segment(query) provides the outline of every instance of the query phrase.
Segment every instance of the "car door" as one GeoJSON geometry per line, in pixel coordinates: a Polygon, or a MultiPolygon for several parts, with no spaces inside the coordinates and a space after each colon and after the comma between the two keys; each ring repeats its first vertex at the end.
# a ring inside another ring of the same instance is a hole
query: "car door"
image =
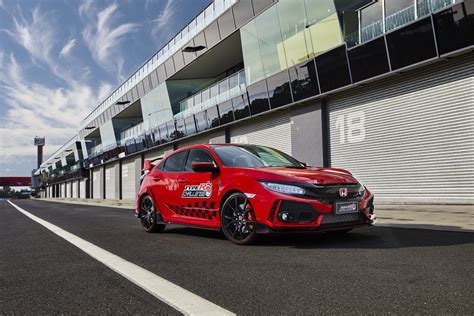
{"type": "Polygon", "coordinates": [[[211,162],[217,167],[216,163],[208,151],[203,148],[194,148],[189,151],[184,171],[178,179],[180,205],[182,210],[182,216],[193,224],[214,226],[214,224],[218,223],[217,219],[219,206],[217,194],[218,190],[219,172],[196,172],[192,170],[192,164],[196,162],[211,162]]]}
{"type": "Polygon", "coordinates": [[[179,201],[178,197],[179,193],[179,180],[185,166],[186,158],[188,154],[188,150],[184,150],[173,154],[166,159],[161,167],[161,170],[157,169],[153,170],[150,175],[151,177],[152,185],[156,203],[157,203],[160,211],[166,220],[172,220],[177,214],[177,210],[179,206],[179,201]]]}

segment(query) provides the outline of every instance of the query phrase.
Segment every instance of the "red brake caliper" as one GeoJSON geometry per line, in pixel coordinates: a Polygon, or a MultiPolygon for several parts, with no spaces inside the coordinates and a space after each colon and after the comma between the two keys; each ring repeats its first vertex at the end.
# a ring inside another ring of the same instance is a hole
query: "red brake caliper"
{"type": "MultiPolygon", "coordinates": [[[[247,215],[248,218],[246,219],[251,221],[253,220],[252,213],[250,212],[248,212],[247,215]]],[[[251,208],[249,204],[247,204],[246,207],[246,211],[249,211],[251,208]]]]}

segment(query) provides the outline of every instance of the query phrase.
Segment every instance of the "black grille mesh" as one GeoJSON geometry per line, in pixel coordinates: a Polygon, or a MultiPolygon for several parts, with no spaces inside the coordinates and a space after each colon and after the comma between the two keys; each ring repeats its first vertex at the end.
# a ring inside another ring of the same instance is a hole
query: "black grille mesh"
{"type": "Polygon", "coordinates": [[[324,215],[324,220],[323,218],[322,224],[332,224],[343,223],[358,222],[360,219],[360,214],[358,213],[355,213],[351,214],[342,214],[336,215],[332,214],[324,215]]]}

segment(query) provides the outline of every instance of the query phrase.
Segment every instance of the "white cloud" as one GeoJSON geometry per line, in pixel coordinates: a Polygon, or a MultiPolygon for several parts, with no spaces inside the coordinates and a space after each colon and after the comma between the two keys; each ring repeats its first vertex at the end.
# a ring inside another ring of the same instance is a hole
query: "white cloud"
{"type": "Polygon", "coordinates": [[[83,38],[95,61],[102,67],[107,70],[115,69],[117,64],[120,63],[121,56],[119,49],[127,34],[137,31],[139,25],[135,23],[130,23],[116,24],[118,4],[114,3],[97,13],[98,10],[92,6],[92,3],[87,2],[78,9],[80,13],[86,20],[86,25],[82,34],[83,38]]]}
{"type": "Polygon", "coordinates": [[[76,43],[76,39],[72,38],[74,39],[71,39],[64,45],[59,54],[59,56],[64,58],[69,56],[69,55],[74,47],[75,47],[76,43]]]}
{"type": "Polygon", "coordinates": [[[58,78],[66,82],[68,85],[73,86],[77,84],[77,79],[72,74],[70,68],[61,67],[56,57],[57,55],[53,53],[57,44],[58,34],[54,24],[55,20],[51,13],[46,12],[42,12],[38,6],[33,9],[29,18],[26,18],[24,13],[18,5],[17,12],[11,13],[14,27],[9,30],[4,30],[10,37],[27,51],[35,63],[47,66],[51,73],[58,78]]]}
{"type": "Polygon", "coordinates": [[[160,32],[165,32],[176,13],[176,8],[175,3],[171,0],[167,0],[167,1],[163,9],[160,13],[156,18],[152,20],[152,27],[151,34],[155,39],[159,37],[160,36],[160,32]]]}
{"type": "Polygon", "coordinates": [[[79,83],[71,88],[50,88],[42,84],[28,81],[22,67],[11,54],[8,60],[3,61],[3,74],[0,78],[0,92],[7,107],[6,114],[0,120],[0,160],[4,163],[17,161],[21,157],[34,155],[35,150],[32,144],[34,136],[45,136],[48,144],[45,148],[45,156],[50,155],[66,141],[76,134],[79,128],[81,118],[90,112],[90,104],[94,105],[104,98],[111,92],[112,88],[110,84],[104,83],[96,90],[87,85],[79,83]]]}

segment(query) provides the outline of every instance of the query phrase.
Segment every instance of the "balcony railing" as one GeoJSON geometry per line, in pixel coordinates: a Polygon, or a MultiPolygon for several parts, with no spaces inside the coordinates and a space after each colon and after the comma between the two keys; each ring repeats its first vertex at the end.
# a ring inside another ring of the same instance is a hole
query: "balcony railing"
{"type": "Polygon", "coordinates": [[[134,138],[141,134],[143,134],[144,130],[144,123],[142,122],[129,128],[125,130],[120,133],[120,138],[119,143],[120,145],[124,145],[125,144],[127,140],[134,138]]]}
{"type": "Polygon", "coordinates": [[[415,20],[454,4],[460,0],[413,0],[413,5],[407,7],[386,17],[385,15],[385,23],[383,23],[383,17],[381,13],[380,19],[360,29],[360,31],[346,34],[346,41],[350,47],[352,46],[364,43],[369,41],[380,35],[407,24],[415,20]]]}
{"type": "Polygon", "coordinates": [[[147,76],[154,70],[185,45],[196,35],[213,22],[221,15],[235,4],[238,0],[214,0],[211,4],[186,26],[173,38],[163,47],[116,90],[103,102],[90,113],[82,122],[82,128],[89,124],[95,118],[112,105],[128,91],[147,76]]]}
{"type": "Polygon", "coordinates": [[[180,112],[174,116],[176,119],[183,118],[209,108],[225,101],[229,100],[246,92],[245,75],[244,68],[238,72],[197,93],[190,97],[180,102],[180,106],[181,112],[180,112]]]}

